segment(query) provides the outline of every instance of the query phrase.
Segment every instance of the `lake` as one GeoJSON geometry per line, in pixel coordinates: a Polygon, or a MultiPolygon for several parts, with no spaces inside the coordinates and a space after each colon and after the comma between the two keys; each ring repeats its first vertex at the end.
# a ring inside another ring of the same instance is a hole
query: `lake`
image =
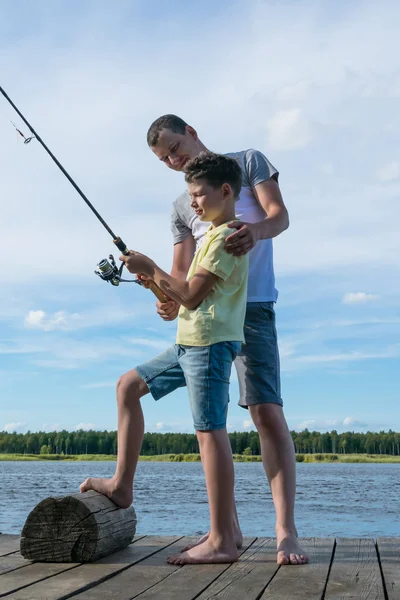
{"type": "MultiPolygon", "coordinates": [[[[400,536],[400,464],[339,464],[297,463],[297,491],[296,512],[299,535],[306,537],[361,537],[400,536]]],[[[201,463],[138,462],[134,493],[134,506],[138,516],[137,533],[159,535],[198,535],[208,530],[208,506],[201,463]]],[[[87,476],[108,477],[114,473],[115,462],[79,462],[34,461],[30,462],[0,462],[0,480],[2,484],[0,495],[0,533],[20,533],[26,518],[35,505],[46,497],[64,495],[79,492],[79,485],[87,476]]],[[[235,463],[235,489],[238,512],[243,534],[251,536],[274,536],[274,512],[271,496],[261,463],[235,463]]]]}

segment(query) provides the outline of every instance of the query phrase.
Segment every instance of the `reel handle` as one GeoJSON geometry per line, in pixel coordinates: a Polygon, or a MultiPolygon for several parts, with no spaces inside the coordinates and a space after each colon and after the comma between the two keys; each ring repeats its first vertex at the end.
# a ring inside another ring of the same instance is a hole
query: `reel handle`
{"type": "MultiPolygon", "coordinates": [[[[159,288],[155,282],[151,281],[152,282],[147,282],[145,287],[151,290],[152,292],[157,298],[161,303],[165,303],[169,301],[168,296],[159,288]]],[[[123,254],[127,256],[129,255],[129,251],[125,243],[120,239],[122,238],[118,237],[112,241],[123,254]]]]}

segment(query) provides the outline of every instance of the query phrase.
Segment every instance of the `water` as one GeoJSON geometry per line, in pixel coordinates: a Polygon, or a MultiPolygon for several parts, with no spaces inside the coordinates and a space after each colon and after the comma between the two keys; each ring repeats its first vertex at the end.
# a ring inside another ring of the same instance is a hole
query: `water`
{"type": "MultiPolygon", "coordinates": [[[[339,464],[297,463],[297,490],[296,513],[299,536],[328,537],[335,536],[358,537],[400,536],[400,464],[339,464]]],[[[201,463],[140,462],[136,474],[134,504],[138,519],[137,534],[178,535],[198,535],[208,530],[208,506],[201,463]]],[[[109,477],[114,473],[115,462],[35,462],[0,462],[0,480],[2,484],[0,495],[0,533],[20,533],[26,518],[35,505],[46,497],[76,493],[81,482],[88,476],[109,477]]],[[[235,491],[240,522],[244,535],[274,536],[274,512],[271,496],[261,463],[235,463],[236,482],[235,491]]]]}

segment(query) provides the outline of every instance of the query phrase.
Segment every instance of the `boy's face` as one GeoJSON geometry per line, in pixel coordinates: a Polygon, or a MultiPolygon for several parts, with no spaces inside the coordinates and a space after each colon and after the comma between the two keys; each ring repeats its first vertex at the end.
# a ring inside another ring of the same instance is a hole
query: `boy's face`
{"type": "Polygon", "coordinates": [[[183,171],[186,163],[191,159],[195,157],[199,154],[201,149],[199,143],[196,131],[191,127],[187,126],[185,135],[175,133],[167,129],[163,129],[160,133],[158,141],[156,146],[152,146],[151,149],[164,164],[174,171],[183,171]]]}
{"type": "Polygon", "coordinates": [[[215,188],[203,181],[197,181],[188,184],[188,189],[191,199],[191,205],[200,220],[206,222],[211,222],[217,220],[226,210],[227,204],[232,198],[232,191],[229,184],[223,184],[220,188],[215,188]]]}

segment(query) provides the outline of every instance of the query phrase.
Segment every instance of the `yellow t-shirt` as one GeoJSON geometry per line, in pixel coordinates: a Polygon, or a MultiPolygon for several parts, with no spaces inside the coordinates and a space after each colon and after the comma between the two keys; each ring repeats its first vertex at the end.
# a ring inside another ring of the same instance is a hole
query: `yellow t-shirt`
{"type": "Polygon", "coordinates": [[[187,280],[191,279],[199,266],[216,275],[218,279],[213,289],[196,309],[190,310],[181,306],[178,316],[177,344],[193,346],[206,346],[223,341],[244,341],[243,329],[246,309],[247,293],[248,255],[236,257],[224,250],[224,243],[227,236],[234,231],[223,224],[215,228],[211,225],[206,233],[203,240],[194,257],[188,273],[187,280]]]}

